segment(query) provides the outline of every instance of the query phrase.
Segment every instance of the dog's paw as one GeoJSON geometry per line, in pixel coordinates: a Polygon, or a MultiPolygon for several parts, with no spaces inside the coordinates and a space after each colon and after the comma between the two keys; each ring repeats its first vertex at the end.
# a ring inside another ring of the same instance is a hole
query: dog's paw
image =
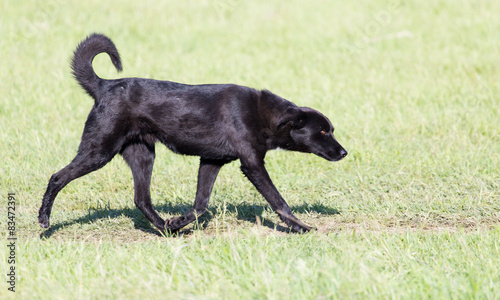
{"type": "Polygon", "coordinates": [[[168,219],[166,220],[164,228],[165,230],[165,232],[172,234],[178,232],[183,226],[184,228],[184,219],[181,217],[173,217],[175,218],[168,219]]]}
{"type": "Polygon", "coordinates": [[[315,231],[317,230],[316,228],[305,225],[305,224],[301,226],[295,224],[289,227],[291,232],[295,233],[299,233],[301,234],[306,233],[311,231],[315,231]]]}
{"type": "Polygon", "coordinates": [[[42,228],[47,229],[51,226],[50,225],[49,218],[44,217],[40,216],[39,215],[38,220],[39,224],[42,228]]]}
{"type": "Polygon", "coordinates": [[[316,229],[305,224],[297,218],[290,212],[279,210],[275,211],[277,212],[281,220],[283,221],[289,226],[290,232],[299,233],[306,233],[312,230],[316,229]]]}

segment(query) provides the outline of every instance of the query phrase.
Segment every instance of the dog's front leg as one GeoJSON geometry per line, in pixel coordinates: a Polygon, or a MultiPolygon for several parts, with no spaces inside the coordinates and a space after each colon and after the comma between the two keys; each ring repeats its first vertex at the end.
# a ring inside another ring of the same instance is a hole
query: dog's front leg
{"type": "Polygon", "coordinates": [[[171,232],[175,232],[192,222],[205,213],[207,209],[211,192],[216,178],[221,167],[228,162],[219,160],[206,160],[202,158],[200,161],[198,176],[197,190],[194,205],[187,213],[179,217],[175,217],[170,219],[165,222],[165,230],[171,232]]]}
{"type": "Polygon", "coordinates": [[[267,170],[265,168],[263,159],[257,159],[252,161],[248,160],[241,160],[241,170],[253,184],[256,188],[263,196],[279,216],[290,228],[294,232],[307,232],[314,228],[303,223],[294,216],[289,206],[279,193],[268,174],[267,170]]]}

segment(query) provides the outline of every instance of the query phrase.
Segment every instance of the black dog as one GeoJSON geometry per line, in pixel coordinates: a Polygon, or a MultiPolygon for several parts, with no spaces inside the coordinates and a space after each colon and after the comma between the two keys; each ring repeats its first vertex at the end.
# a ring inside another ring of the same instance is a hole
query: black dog
{"type": "Polygon", "coordinates": [[[72,63],[73,74],[78,82],[95,101],[86,122],[77,155],[69,165],[51,176],[39,213],[39,224],[44,228],[48,228],[51,209],[55,198],[59,191],[73,180],[103,167],[117,154],[121,154],[132,170],[135,190],[134,202],[150,222],[161,231],[175,232],[206,212],[212,187],[220,169],[226,163],[239,159],[242,171],[254,185],[284,222],[295,232],[305,232],[313,229],[297,219],[272,182],[264,166],[264,158],[267,151],[278,148],[315,154],[330,161],[337,161],[347,156],[347,151],[335,140],[331,123],[324,115],[310,108],[300,107],[266,90],[259,91],[251,88],[230,84],[189,85],[166,81],[136,78],[105,80],[98,77],[92,67],[93,58],[100,53],[106,52],[119,72],[122,68],[118,52],[111,40],[103,35],[92,34],[80,43],[75,51],[72,63]],[[155,155],[155,144],[158,140],[173,151],[180,154],[200,156],[197,190],[193,208],[182,216],[164,221],[153,208],[150,196],[150,183],[155,155]]]}

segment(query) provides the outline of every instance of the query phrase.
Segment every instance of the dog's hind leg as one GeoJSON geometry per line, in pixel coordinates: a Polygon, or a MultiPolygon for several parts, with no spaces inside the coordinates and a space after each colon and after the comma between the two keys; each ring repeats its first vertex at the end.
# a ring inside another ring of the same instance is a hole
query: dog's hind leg
{"type": "Polygon", "coordinates": [[[49,181],[46,191],[44,195],[39,213],[38,220],[41,227],[45,228],[49,228],[51,210],[55,199],[57,195],[67,184],[76,179],[101,168],[109,162],[113,158],[117,151],[114,152],[104,148],[102,143],[93,143],[96,141],[91,141],[91,133],[87,132],[86,134],[85,131],[77,154],[75,158],[65,167],[58,172],[52,175],[49,181]]]}
{"type": "Polygon", "coordinates": [[[293,232],[306,232],[311,230],[312,228],[302,222],[294,216],[289,206],[279,193],[268,174],[265,168],[263,159],[256,159],[251,159],[241,160],[241,170],[257,189],[264,197],[281,219],[283,221],[288,225],[293,232]]]}
{"type": "Polygon", "coordinates": [[[155,156],[154,144],[145,144],[139,143],[137,144],[132,144],[126,147],[121,154],[129,166],[132,172],[134,181],[134,202],[136,206],[144,215],[158,230],[163,231],[165,222],[157,213],[152,206],[150,192],[150,186],[151,178],[155,156]]]}
{"type": "Polygon", "coordinates": [[[202,158],[200,162],[196,195],[193,207],[185,214],[179,217],[175,217],[166,221],[165,225],[165,229],[171,232],[175,232],[190,223],[196,220],[200,216],[206,212],[213,186],[220,169],[228,161],[220,160],[206,160],[202,158]]]}

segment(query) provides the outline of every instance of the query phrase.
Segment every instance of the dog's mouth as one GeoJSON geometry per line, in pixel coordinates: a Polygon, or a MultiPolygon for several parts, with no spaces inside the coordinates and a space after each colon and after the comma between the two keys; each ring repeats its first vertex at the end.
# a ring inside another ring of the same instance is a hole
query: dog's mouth
{"type": "Polygon", "coordinates": [[[330,152],[327,154],[326,154],[319,152],[315,152],[314,154],[329,161],[334,162],[342,160],[347,154],[347,151],[344,150],[339,153],[330,152]]]}

